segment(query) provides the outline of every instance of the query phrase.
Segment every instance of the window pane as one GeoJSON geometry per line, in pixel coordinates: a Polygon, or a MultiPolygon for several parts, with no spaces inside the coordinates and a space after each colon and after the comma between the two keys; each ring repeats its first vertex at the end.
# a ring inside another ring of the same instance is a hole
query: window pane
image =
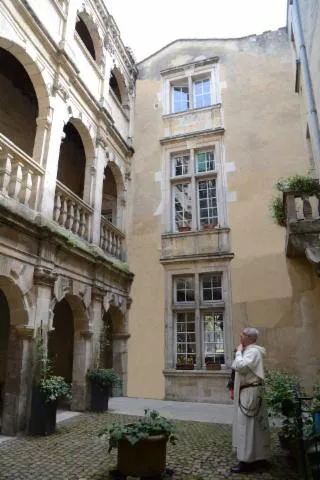
{"type": "Polygon", "coordinates": [[[208,79],[204,80],[194,82],[194,103],[195,103],[194,107],[197,108],[201,108],[212,105],[211,104],[211,81],[208,79]]]}
{"type": "Polygon", "coordinates": [[[181,335],[178,331],[178,327],[183,322],[186,330],[190,331],[195,332],[195,317],[194,312],[179,312],[177,315],[177,327],[176,346],[176,350],[177,354],[176,361],[178,365],[192,365],[196,363],[196,340],[195,333],[189,333],[181,335]],[[182,341],[182,336],[184,337],[182,341]]]}
{"type": "Polygon", "coordinates": [[[224,336],[223,313],[216,313],[207,313],[203,314],[204,340],[205,351],[204,353],[205,357],[209,355],[212,358],[219,363],[223,363],[224,359],[224,336]]]}
{"type": "Polygon", "coordinates": [[[221,274],[213,274],[211,275],[206,275],[201,278],[202,297],[203,301],[207,301],[222,300],[222,278],[221,274]]]}
{"type": "Polygon", "coordinates": [[[173,173],[173,177],[174,176],[184,175],[189,173],[189,162],[190,158],[189,155],[180,155],[172,157],[172,161],[173,169],[172,168],[173,173]]]}
{"type": "Polygon", "coordinates": [[[188,87],[184,86],[176,86],[172,87],[172,97],[173,113],[186,110],[189,108],[189,94],[188,87]]]}
{"type": "Polygon", "coordinates": [[[196,158],[197,172],[202,173],[200,172],[215,171],[214,153],[213,151],[209,151],[207,152],[200,152],[196,153],[196,158]]]}
{"type": "MultiPolygon", "coordinates": [[[[181,277],[175,279],[176,297],[176,302],[194,302],[194,277],[181,277]]],[[[194,319],[193,315],[189,320],[187,316],[186,318],[184,313],[183,316],[181,319],[178,315],[177,320],[178,322],[182,321],[184,322],[189,321],[193,323],[194,319]]]]}
{"type": "Polygon", "coordinates": [[[191,228],[192,214],[191,191],[191,185],[187,183],[185,184],[177,184],[173,186],[173,190],[175,210],[174,220],[175,222],[175,229],[178,230],[183,227],[183,228],[187,227],[191,228]]]}
{"type": "Polygon", "coordinates": [[[198,183],[198,198],[199,212],[200,226],[210,224],[217,225],[217,203],[215,183],[215,179],[210,180],[200,181],[198,183]]]}

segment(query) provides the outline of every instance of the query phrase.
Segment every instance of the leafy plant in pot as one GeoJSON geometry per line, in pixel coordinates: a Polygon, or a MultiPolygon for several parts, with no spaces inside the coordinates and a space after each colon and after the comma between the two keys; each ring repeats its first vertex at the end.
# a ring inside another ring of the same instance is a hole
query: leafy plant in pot
{"type": "Polygon", "coordinates": [[[164,473],[166,465],[166,449],[168,441],[172,444],[175,444],[176,438],[175,434],[176,428],[172,421],[164,417],[160,416],[158,411],[153,410],[145,410],[145,415],[132,424],[126,424],[116,423],[111,426],[107,425],[102,429],[99,435],[105,437],[109,435],[109,452],[114,448],[118,448],[118,456],[117,467],[119,474],[140,477],[156,476],[164,473]]]}
{"type": "Polygon", "coordinates": [[[269,416],[278,417],[281,421],[281,428],[278,434],[280,444],[282,448],[295,454],[297,447],[298,438],[301,432],[298,422],[298,417],[297,413],[298,405],[295,392],[299,381],[298,377],[279,371],[270,371],[266,377],[265,386],[265,392],[267,404],[268,404],[269,416]]]}
{"type": "Polygon", "coordinates": [[[29,426],[29,433],[35,435],[48,435],[54,433],[56,428],[56,421],[57,401],[62,398],[69,397],[71,391],[70,386],[63,377],[52,374],[52,361],[48,359],[41,328],[39,334],[36,340],[36,365],[34,383],[32,390],[31,412],[29,426]]]}
{"type": "Polygon", "coordinates": [[[109,399],[111,392],[112,386],[120,382],[120,378],[113,369],[96,368],[88,371],[87,377],[90,381],[91,385],[91,410],[94,411],[100,412],[108,410],[108,405],[109,399]]]}

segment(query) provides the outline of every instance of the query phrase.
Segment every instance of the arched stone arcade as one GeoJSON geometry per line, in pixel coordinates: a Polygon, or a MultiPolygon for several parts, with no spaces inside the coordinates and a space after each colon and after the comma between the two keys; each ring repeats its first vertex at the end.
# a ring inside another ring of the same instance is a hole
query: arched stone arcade
{"type": "Polygon", "coordinates": [[[0,403],[1,433],[8,435],[13,435],[19,431],[24,430],[27,425],[27,414],[29,398],[29,393],[32,379],[29,374],[32,368],[32,344],[33,328],[29,325],[30,313],[26,305],[23,293],[17,284],[9,277],[2,275],[0,277],[0,329],[1,333],[0,342],[0,386],[1,392],[0,403]]]}

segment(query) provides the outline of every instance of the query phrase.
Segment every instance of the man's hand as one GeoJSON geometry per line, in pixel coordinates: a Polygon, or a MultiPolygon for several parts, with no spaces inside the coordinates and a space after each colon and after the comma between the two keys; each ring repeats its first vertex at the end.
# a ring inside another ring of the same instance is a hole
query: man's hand
{"type": "Polygon", "coordinates": [[[239,344],[237,348],[238,353],[239,352],[242,352],[244,348],[242,344],[239,344]]]}

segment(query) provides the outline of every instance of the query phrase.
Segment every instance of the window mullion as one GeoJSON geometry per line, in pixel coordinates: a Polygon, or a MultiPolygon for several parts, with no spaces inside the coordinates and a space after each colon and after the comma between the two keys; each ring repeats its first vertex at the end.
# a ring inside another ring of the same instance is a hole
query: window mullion
{"type": "Polygon", "coordinates": [[[189,99],[189,109],[190,109],[194,108],[193,89],[193,84],[192,77],[190,76],[188,77],[188,81],[189,99]]]}

